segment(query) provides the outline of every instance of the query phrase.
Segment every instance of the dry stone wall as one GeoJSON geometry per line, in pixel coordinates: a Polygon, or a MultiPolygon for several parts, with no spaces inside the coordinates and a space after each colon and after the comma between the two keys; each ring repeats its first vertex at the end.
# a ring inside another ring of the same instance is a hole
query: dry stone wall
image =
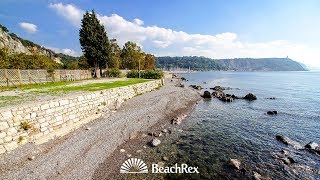
{"type": "Polygon", "coordinates": [[[8,107],[0,110],[0,154],[15,149],[21,144],[29,142],[42,143],[59,136],[62,136],[99,117],[104,113],[112,111],[118,108],[121,104],[123,102],[137,95],[151,91],[163,85],[163,80],[155,80],[148,82],[127,86],[104,90],[95,92],[76,95],[62,98],[46,102],[42,102],[35,104],[22,105],[19,107],[8,107]]]}

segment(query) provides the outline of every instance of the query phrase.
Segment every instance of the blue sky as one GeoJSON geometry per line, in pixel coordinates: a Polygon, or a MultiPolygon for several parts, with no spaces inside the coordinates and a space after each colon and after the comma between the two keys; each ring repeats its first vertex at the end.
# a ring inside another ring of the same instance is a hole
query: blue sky
{"type": "Polygon", "coordinates": [[[131,39],[142,46],[143,50],[158,55],[170,55],[174,56],[189,55],[207,56],[213,58],[258,57],[284,57],[288,56],[313,68],[320,68],[320,34],[320,1],[314,0],[307,0],[303,1],[297,0],[245,0],[241,1],[235,0],[164,0],[160,1],[140,0],[62,0],[0,0],[0,23],[8,27],[10,31],[56,51],[67,53],[73,55],[80,55],[81,51],[78,36],[83,11],[95,9],[102,24],[106,26],[108,37],[117,39],[120,45],[131,39]]]}

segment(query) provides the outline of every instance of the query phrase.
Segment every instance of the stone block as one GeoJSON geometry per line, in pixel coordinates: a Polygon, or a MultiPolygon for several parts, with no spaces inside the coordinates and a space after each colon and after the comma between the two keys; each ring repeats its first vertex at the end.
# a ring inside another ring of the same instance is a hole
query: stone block
{"type": "Polygon", "coordinates": [[[42,110],[46,110],[50,108],[50,105],[48,104],[44,104],[40,106],[41,111],[42,110]]]}
{"type": "Polygon", "coordinates": [[[0,139],[4,138],[5,136],[6,138],[6,132],[0,132],[0,139]]]}
{"type": "Polygon", "coordinates": [[[60,106],[63,106],[68,104],[69,102],[69,100],[60,100],[59,102],[60,106]]]}
{"type": "Polygon", "coordinates": [[[11,111],[4,111],[6,112],[1,112],[1,114],[4,120],[5,119],[9,119],[13,117],[13,115],[11,111]]]}
{"type": "Polygon", "coordinates": [[[3,145],[6,150],[9,151],[16,149],[18,146],[17,142],[10,142],[12,143],[8,143],[3,145]]]}
{"type": "Polygon", "coordinates": [[[0,122],[0,131],[4,130],[8,128],[9,128],[9,124],[6,122],[0,122]]]}
{"type": "Polygon", "coordinates": [[[18,132],[16,128],[13,127],[6,130],[7,131],[7,135],[12,136],[10,135],[14,135],[18,132]]]}
{"type": "Polygon", "coordinates": [[[0,154],[4,153],[5,151],[6,153],[6,150],[4,146],[0,145],[0,154]]]}

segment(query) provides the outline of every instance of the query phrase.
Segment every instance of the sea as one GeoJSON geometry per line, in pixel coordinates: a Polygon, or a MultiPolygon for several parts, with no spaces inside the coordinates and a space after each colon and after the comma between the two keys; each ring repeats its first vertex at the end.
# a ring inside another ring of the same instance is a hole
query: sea
{"type": "Polygon", "coordinates": [[[312,141],[320,144],[320,72],[311,71],[299,72],[225,72],[199,72],[180,75],[187,79],[184,85],[188,86],[193,84],[202,86],[204,89],[199,94],[215,86],[231,87],[225,93],[234,94],[238,96],[244,96],[249,93],[257,95],[257,100],[249,101],[238,99],[228,103],[215,99],[205,99],[201,101],[179,127],[178,133],[170,139],[157,151],[164,152],[170,157],[168,164],[183,163],[198,167],[200,174],[167,174],[165,179],[251,179],[254,171],[258,173],[264,178],[269,179],[320,179],[320,156],[315,153],[280,142],[276,139],[276,135],[285,136],[303,146],[312,141]],[[274,155],[285,150],[295,162],[288,165],[274,155]],[[238,159],[241,163],[241,171],[235,169],[229,165],[229,159],[238,159]],[[266,111],[278,111],[278,115],[267,115],[266,111]]]}

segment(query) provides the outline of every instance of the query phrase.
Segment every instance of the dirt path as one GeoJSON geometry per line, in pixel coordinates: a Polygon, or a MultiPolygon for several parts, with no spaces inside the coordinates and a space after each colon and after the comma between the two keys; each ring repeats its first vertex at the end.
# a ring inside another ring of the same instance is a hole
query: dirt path
{"type": "MultiPolygon", "coordinates": [[[[157,123],[163,122],[168,123],[170,119],[178,114],[187,112],[199,98],[198,93],[190,89],[186,88],[175,87],[174,83],[170,82],[159,90],[136,97],[125,102],[118,111],[110,115],[96,120],[63,137],[41,145],[27,144],[8,154],[4,154],[0,156],[0,175],[1,179],[92,179],[93,176],[108,179],[108,172],[113,172],[112,167],[118,163],[112,163],[112,156],[115,149],[122,144],[128,141],[129,135],[136,131],[143,132],[139,134],[146,134],[150,127],[157,127],[157,123]]],[[[139,136],[132,141],[144,142],[151,137],[139,136]]]]}

